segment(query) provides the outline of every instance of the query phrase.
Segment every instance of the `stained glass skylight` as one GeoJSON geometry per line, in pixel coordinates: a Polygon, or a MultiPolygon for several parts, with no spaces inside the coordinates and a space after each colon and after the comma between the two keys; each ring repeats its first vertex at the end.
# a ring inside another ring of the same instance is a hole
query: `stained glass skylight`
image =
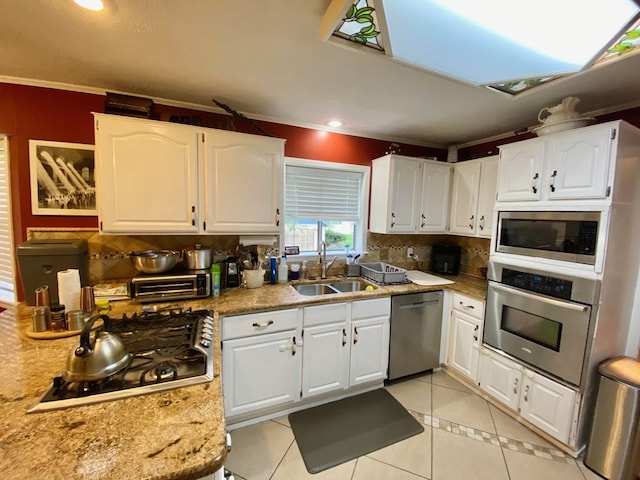
{"type": "Polygon", "coordinates": [[[340,0],[332,0],[321,26],[325,40],[331,35],[373,48],[400,61],[467,83],[486,86],[498,91],[515,94],[630,52],[640,51],[640,9],[634,0],[608,0],[604,2],[585,2],[581,0],[539,0],[522,8],[515,8],[512,1],[502,0],[340,0]],[[340,16],[331,24],[329,17],[340,16]],[[331,32],[326,32],[328,25],[332,25],[331,32]]]}

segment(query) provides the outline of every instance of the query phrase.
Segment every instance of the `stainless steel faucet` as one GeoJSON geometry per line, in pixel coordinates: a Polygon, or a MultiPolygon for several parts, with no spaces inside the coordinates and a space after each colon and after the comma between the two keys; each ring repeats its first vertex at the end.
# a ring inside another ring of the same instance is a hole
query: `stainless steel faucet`
{"type": "Polygon", "coordinates": [[[319,256],[318,259],[318,263],[321,264],[321,279],[327,279],[327,270],[331,267],[335,260],[336,260],[337,256],[335,257],[327,263],[326,254],[326,244],[324,240],[321,243],[320,249],[318,252],[319,256]]]}

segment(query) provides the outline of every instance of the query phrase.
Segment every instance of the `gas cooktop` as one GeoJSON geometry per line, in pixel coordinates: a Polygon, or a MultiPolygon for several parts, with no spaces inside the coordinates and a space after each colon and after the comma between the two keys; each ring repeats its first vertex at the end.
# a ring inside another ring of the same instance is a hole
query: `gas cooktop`
{"type": "Polygon", "coordinates": [[[110,376],[94,382],[68,382],[58,375],[54,378],[50,387],[28,412],[33,412],[64,408],[134,396],[208,382],[214,378],[213,369],[214,328],[212,311],[171,309],[157,312],[137,314],[110,322],[110,332],[121,338],[130,355],[130,360],[124,368],[110,376]]]}

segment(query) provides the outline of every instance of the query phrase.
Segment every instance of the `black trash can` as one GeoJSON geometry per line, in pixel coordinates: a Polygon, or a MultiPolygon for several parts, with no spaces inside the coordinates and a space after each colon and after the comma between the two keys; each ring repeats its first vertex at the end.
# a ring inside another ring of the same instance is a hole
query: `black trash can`
{"type": "Polygon", "coordinates": [[[599,383],[592,428],[583,463],[592,470],[610,480],[635,480],[640,472],[640,361],[629,357],[617,357],[604,361],[599,366],[599,383]]]}

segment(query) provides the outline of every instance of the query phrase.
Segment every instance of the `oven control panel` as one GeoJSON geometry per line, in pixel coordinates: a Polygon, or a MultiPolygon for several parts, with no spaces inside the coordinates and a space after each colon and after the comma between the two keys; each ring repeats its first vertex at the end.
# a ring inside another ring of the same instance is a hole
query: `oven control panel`
{"type": "Polygon", "coordinates": [[[504,268],[502,271],[502,283],[508,285],[533,292],[567,300],[571,300],[571,294],[573,282],[569,280],[561,279],[549,276],[525,272],[504,268]]]}

